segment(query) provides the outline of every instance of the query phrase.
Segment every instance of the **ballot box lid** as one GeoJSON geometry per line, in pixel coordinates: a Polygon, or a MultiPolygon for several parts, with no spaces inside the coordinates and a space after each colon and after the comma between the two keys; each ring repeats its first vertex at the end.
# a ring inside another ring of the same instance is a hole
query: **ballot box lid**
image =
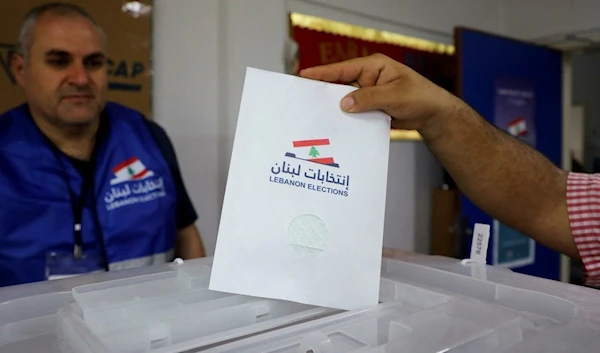
{"type": "Polygon", "coordinates": [[[64,291],[48,291],[39,286],[43,293],[11,300],[0,304],[0,352],[21,352],[28,351],[93,353],[124,352],[178,352],[198,348],[302,321],[338,313],[338,310],[316,307],[293,302],[252,297],[208,290],[212,259],[208,258],[180,263],[149,267],[130,272],[124,271],[117,276],[107,279],[97,275],[46,282],[48,286],[56,287],[60,281],[64,291]]]}
{"type": "Polygon", "coordinates": [[[207,352],[236,353],[240,352],[283,353],[406,352],[416,353],[457,352],[515,353],[582,352],[597,351],[600,347],[600,291],[514,273],[510,270],[447,258],[407,254],[398,259],[383,259],[380,287],[380,304],[363,310],[350,311],[236,341],[207,350],[207,352]]]}
{"type": "Polygon", "coordinates": [[[506,269],[446,258],[406,253],[397,258],[384,258],[381,264],[380,304],[352,311],[342,311],[290,302],[211,291],[207,289],[212,263],[210,258],[79,277],[0,289],[0,352],[44,351],[52,353],[83,352],[235,352],[298,353],[359,352],[585,352],[596,351],[600,345],[600,292],[596,290],[519,274],[506,269]]]}

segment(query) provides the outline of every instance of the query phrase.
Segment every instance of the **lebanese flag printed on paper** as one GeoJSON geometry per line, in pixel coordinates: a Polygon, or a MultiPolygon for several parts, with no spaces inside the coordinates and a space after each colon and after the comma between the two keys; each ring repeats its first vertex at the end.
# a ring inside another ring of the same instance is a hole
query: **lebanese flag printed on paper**
{"type": "Polygon", "coordinates": [[[330,143],[329,139],[313,139],[311,140],[301,140],[293,141],[293,150],[287,156],[322,164],[337,167],[337,165],[331,152],[329,147],[330,143]]]}
{"type": "Polygon", "coordinates": [[[521,117],[512,121],[508,124],[508,130],[510,134],[516,137],[520,137],[528,135],[527,134],[527,126],[526,121],[525,119],[521,117]]]}

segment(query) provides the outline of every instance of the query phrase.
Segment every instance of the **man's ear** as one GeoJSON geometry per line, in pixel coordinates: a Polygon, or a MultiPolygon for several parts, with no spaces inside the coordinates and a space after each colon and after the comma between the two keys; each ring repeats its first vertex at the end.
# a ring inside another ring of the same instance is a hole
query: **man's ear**
{"type": "Polygon", "coordinates": [[[11,64],[12,72],[16,81],[19,85],[19,86],[24,87],[24,79],[26,67],[25,58],[21,55],[16,53],[11,56],[11,64]]]}

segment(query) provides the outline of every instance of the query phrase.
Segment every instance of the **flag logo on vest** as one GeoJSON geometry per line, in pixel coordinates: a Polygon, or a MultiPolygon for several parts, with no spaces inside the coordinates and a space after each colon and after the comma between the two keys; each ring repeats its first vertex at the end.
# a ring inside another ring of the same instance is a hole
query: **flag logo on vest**
{"type": "Polygon", "coordinates": [[[527,130],[527,126],[526,121],[524,118],[520,117],[512,121],[508,124],[508,130],[511,135],[517,137],[521,137],[526,136],[528,132],[527,130]]]}
{"type": "Polygon", "coordinates": [[[154,173],[146,168],[144,164],[136,157],[132,157],[113,168],[113,172],[115,176],[110,182],[111,185],[115,185],[121,183],[134,180],[142,180],[154,176],[154,173]]]}
{"type": "Polygon", "coordinates": [[[339,164],[337,164],[331,154],[328,154],[327,148],[330,144],[329,139],[314,139],[310,140],[300,140],[292,142],[294,148],[293,152],[288,152],[284,155],[288,157],[325,165],[337,168],[339,168],[339,164]]]}

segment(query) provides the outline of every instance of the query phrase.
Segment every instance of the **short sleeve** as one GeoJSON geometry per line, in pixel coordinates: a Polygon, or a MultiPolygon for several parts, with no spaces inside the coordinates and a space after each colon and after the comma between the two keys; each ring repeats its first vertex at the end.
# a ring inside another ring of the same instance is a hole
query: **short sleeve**
{"type": "Polygon", "coordinates": [[[177,228],[182,229],[194,223],[198,218],[197,214],[186,189],[181,173],[175,151],[173,146],[164,129],[155,122],[148,120],[148,125],[156,140],[159,148],[170,168],[176,189],[177,197],[177,228]]]}
{"type": "Polygon", "coordinates": [[[568,177],[567,188],[567,206],[570,225],[575,242],[585,268],[584,271],[584,280],[586,284],[596,286],[600,285],[600,174],[591,174],[575,173],[571,172],[568,177]]]}

